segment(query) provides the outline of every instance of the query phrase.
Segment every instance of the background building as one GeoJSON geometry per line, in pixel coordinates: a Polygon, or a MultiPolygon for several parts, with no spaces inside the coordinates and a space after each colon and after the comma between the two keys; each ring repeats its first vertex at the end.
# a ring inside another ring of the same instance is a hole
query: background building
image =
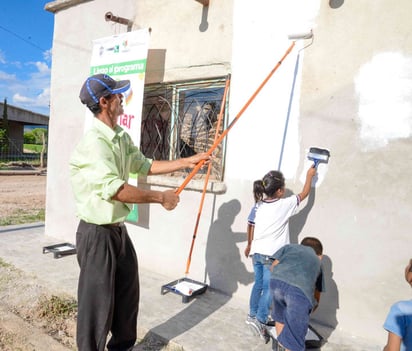
{"type": "Polygon", "coordinates": [[[49,121],[49,117],[44,115],[10,105],[6,102],[6,109],[4,103],[0,103],[0,128],[5,128],[6,123],[8,127],[8,146],[7,150],[0,150],[0,156],[3,161],[7,161],[19,159],[24,159],[24,137],[25,127],[48,129],[47,128],[49,121]],[[7,113],[6,122],[4,120],[4,114],[7,113]]]}
{"type": "MultiPolygon", "coordinates": [[[[69,181],[68,162],[71,152],[83,133],[85,110],[78,97],[80,87],[89,74],[92,40],[142,28],[152,28],[146,73],[146,102],[154,97],[149,92],[165,88],[163,98],[167,100],[168,92],[183,92],[194,82],[196,89],[223,88],[229,73],[231,77],[226,125],[235,118],[291,45],[288,35],[308,33],[313,28],[313,39],[298,40],[290,53],[242,115],[222,146],[222,165],[206,197],[191,264],[190,277],[207,283],[234,298],[244,300],[245,316],[253,277],[251,263],[243,254],[246,237],[246,218],[253,203],[252,184],[270,170],[279,168],[285,175],[290,192],[300,191],[309,162],[306,156],[310,146],[326,147],[332,152],[329,164],[320,166],[316,186],[300,212],[291,222],[292,241],[297,242],[307,235],[319,237],[324,244],[327,292],[313,318],[325,336],[339,343],[340,339],[366,345],[382,345],[386,337],[381,325],[392,302],[409,296],[410,292],[403,280],[403,267],[412,254],[409,243],[412,205],[411,201],[412,47],[409,15],[412,11],[412,2],[379,0],[373,2],[336,0],[290,1],[258,0],[253,2],[230,0],[210,0],[208,7],[196,0],[126,0],[114,2],[107,0],[57,0],[46,5],[47,10],[55,13],[49,135],[46,234],[74,242],[77,221],[69,181]],[[132,21],[127,25],[105,20],[107,12],[132,21]]],[[[183,276],[201,195],[202,181],[198,179],[182,192],[179,207],[171,213],[156,205],[139,205],[139,223],[127,225],[137,250],[141,266],[163,274],[172,280],[183,276]]],[[[160,190],[181,185],[184,174],[138,179],[141,186],[160,190]]],[[[155,115],[172,115],[168,104],[165,112],[159,106],[155,115]]]]}

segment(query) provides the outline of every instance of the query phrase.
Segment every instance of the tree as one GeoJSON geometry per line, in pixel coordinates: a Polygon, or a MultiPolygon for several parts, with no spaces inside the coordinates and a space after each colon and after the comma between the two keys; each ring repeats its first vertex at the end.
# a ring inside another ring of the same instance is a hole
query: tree
{"type": "Polygon", "coordinates": [[[8,119],[7,104],[7,100],[5,97],[4,101],[2,119],[3,117],[2,123],[1,134],[0,143],[0,147],[2,152],[7,151],[9,147],[9,128],[8,119]]]}
{"type": "Polygon", "coordinates": [[[31,132],[27,132],[25,133],[24,134],[24,143],[27,144],[34,144],[36,143],[36,139],[35,135],[31,132]]]}
{"type": "Polygon", "coordinates": [[[9,128],[8,119],[7,102],[7,98],[5,98],[3,107],[4,105],[3,113],[2,117],[3,117],[2,127],[6,132],[7,137],[9,137],[9,128]]]}
{"type": "Polygon", "coordinates": [[[35,136],[36,144],[40,144],[42,145],[42,149],[40,155],[40,167],[43,168],[44,168],[44,153],[45,155],[47,149],[46,145],[47,135],[47,130],[43,128],[35,128],[34,130],[33,128],[32,134],[35,136]]]}
{"type": "Polygon", "coordinates": [[[8,139],[6,137],[6,133],[5,129],[1,128],[0,129],[0,153],[2,153],[6,151],[8,147],[7,148],[8,141],[7,143],[8,139]]]}
{"type": "Polygon", "coordinates": [[[32,134],[34,135],[35,139],[35,144],[37,144],[42,145],[45,139],[47,139],[47,130],[43,128],[36,128],[32,130],[32,134]]]}

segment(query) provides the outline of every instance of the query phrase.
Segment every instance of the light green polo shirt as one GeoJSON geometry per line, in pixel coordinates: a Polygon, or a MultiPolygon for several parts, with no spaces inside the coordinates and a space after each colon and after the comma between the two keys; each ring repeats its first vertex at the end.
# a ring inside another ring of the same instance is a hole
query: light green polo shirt
{"type": "Polygon", "coordinates": [[[147,174],[153,161],[145,157],[135,145],[130,137],[120,126],[116,126],[114,130],[96,118],[94,118],[93,126],[84,136],[73,152],[70,161],[70,178],[77,209],[77,216],[88,223],[101,224],[115,223],[124,221],[132,208],[132,204],[127,204],[111,199],[122,185],[127,182],[130,173],[147,174]]]}

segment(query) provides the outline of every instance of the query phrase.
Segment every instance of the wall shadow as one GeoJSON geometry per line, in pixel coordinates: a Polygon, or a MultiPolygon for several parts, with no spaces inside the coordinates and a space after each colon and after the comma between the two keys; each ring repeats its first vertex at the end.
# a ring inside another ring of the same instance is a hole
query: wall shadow
{"type": "MultiPolygon", "coordinates": [[[[321,294],[320,302],[318,307],[311,317],[310,323],[321,336],[326,340],[327,340],[336,328],[338,324],[337,317],[337,310],[339,307],[339,296],[337,286],[333,278],[332,261],[330,257],[324,254],[322,261],[322,267],[324,275],[325,287],[325,292],[321,294]]],[[[316,188],[312,187],[309,195],[305,202],[304,206],[297,214],[290,218],[289,222],[290,238],[291,243],[298,243],[302,240],[304,236],[316,236],[316,233],[305,235],[300,238],[299,235],[301,234],[306,223],[310,212],[314,205],[316,196],[316,188]]],[[[289,197],[292,193],[288,188],[285,195],[289,197]]],[[[315,351],[319,349],[311,349],[315,351]]]]}
{"type": "Polygon", "coordinates": [[[165,67],[166,49],[149,49],[148,51],[146,65],[146,82],[162,82],[164,79],[165,67]]]}
{"type": "MultiPolygon", "coordinates": [[[[161,324],[151,329],[149,333],[154,333],[163,337],[170,341],[171,340],[192,328],[226,304],[231,298],[238,288],[238,284],[248,284],[254,281],[254,274],[248,271],[241,260],[240,253],[236,243],[246,241],[246,232],[242,233],[233,232],[231,227],[242,206],[239,201],[235,199],[223,204],[217,212],[218,216],[216,220],[212,220],[208,235],[206,251],[206,260],[205,283],[208,276],[210,283],[205,293],[193,299],[187,307],[161,324]]],[[[154,348],[153,351],[161,351],[161,345],[158,349],[154,348]]]]}
{"type": "MultiPolygon", "coordinates": [[[[310,212],[314,205],[316,192],[316,188],[312,187],[310,192],[308,198],[306,199],[300,204],[300,208],[299,212],[290,218],[289,222],[290,242],[293,243],[299,243],[299,235],[302,231],[304,226],[305,225],[310,212]],[[305,206],[302,209],[301,206],[305,206]]],[[[289,189],[286,189],[285,196],[289,196],[293,194],[289,189]]]]}
{"type": "Polygon", "coordinates": [[[210,286],[221,291],[228,296],[232,296],[237,290],[238,284],[247,285],[254,281],[254,273],[249,272],[241,261],[240,251],[236,244],[240,242],[247,242],[247,236],[246,232],[237,233],[232,231],[231,227],[237,215],[240,211],[241,205],[239,201],[235,199],[223,204],[218,211],[218,219],[211,225],[209,233],[206,250],[206,273],[210,282],[210,286]]]}
{"type": "Polygon", "coordinates": [[[344,5],[344,0],[330,0],[329,3],[330,8],[335,9],[337,9],[344,5]]]}
{"type": "Polygon", "coordinates": [[[324,275],[325,287],[326,291],[321,294],[320,302],[318,307],[315,312],[311,316],[311,322],[326,341],[336,328],[338,324],[337,315],[337,311],[339,308],[339,294],[337,285],[333,278],[332,261],[330,257],[325,254],[322,259],[322,267],[324,275]]]}
{"type": "Polygon", "coordinates": [[[204,32],[207,31],[208,27],[208,12],[209,6],[203,6],[202,10],[201,21],[199,25],[199,30],[200,32],[204,32]]]}

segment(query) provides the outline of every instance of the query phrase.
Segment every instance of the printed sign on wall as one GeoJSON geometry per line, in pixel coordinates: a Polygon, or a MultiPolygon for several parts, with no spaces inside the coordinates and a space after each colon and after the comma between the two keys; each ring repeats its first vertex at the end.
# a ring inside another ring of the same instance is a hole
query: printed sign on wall
{"type": "MultiPolygon", "coordinates": [[[[129,32],[94,40],[92,53],[90,75],[101,74],[106,74],[117,80],[129,79],[131,83],[131,88],[124,95],[123,105],[124,109],[124,114],[119,116],[118,123],[131,137],[136,146],[140,144],[140,135],[141,115],[144,91],[144,86],[148,46],[150,34],[148,29],[144,29],[136,31],[129,32]]],[[[133,203],[133,207],[127,219],[129,222],[137,222],[138,216],[137,205],[133,203]]],[[[129,184],[137,185],[137,174],[130,174],[129,184]]],[[[86,128],[90,127],[92,123],[93,117],[89,111],[86,120],[86,128]]]]}

